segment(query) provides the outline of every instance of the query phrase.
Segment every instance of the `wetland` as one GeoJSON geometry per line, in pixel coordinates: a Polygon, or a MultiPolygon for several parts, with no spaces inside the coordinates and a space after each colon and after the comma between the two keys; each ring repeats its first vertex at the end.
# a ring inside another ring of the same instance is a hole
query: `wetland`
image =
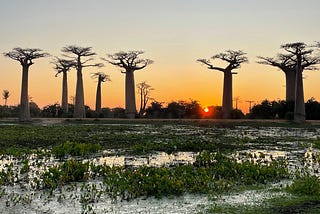
{"type": "Polygon", "coordinates": [[[259,123],[235,122],[223,123],[217,122],[181,121],[83,120],[63,120],[58,122],[53,120],[44,123],[43,121],[23,125],[13,122],[5,122],[0,125],[0,213],[176,213],[254,213],[258,211],[262,213],[285,213],[289,212],[304,213],[319,213],[320,195],[319,166],[320,156],[320,126],[308,124],[304,126],[287,123],[259,123]]]}

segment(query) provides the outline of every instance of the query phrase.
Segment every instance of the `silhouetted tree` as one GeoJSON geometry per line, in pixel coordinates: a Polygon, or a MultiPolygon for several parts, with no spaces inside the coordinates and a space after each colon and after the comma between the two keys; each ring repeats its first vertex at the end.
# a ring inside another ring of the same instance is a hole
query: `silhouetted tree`
{"type": "Polygon", "coordinates": [[[184,102],[185,107],[184,116],[186,118],[193,118],[191,119],[201,118],[201,114],[203,110],[201,106],[198,102],[199,101],[193,100],[191,98],[190,102],[184,102]]]}
{"type": "Polygon", "coordinates": [[[241,110],[239,109],[233,109],[232,111],[231,109],[230,118],[233,119],[243,119],[245,116],[241,110]]]}
{"type": "Polygon", "coordinates": [[[313,98],[311,98],[307,101],[305,105],[306,109],[306,119],[309,120],[319,120],[320,118],[320,103],[318,102],[312,97],[313,98]]]}
{"type": "Polygon", "coordinates": [[[248,115],[249,118],[254,119],[276,119],[274,118],[281,119],[293,119],[294,102],[292,101],[286,102],[288,101],[283,100],[273,101],[264,100],[259,104],[254,105],[249,114],[248,115]]]}
{"type": "Polygon", "coordinates": [[[180,119],[184,117],[186,106],[184,101],[175,101],[168,103],[166,110],[167,119],[168,118],[178,118],[180,119]]]}
{"type": "Polygon", "coordinates": [[[41,113],[42,117],[47,117],[49,118],[54,117],[58,117],[62,116],[64,110],[61,107],[58,103],[56,103],[54,104],[45,106],[42,110],[41,113]]]}
{"type": "Polygon", "coordinates": [[[125,81],[125,104],[126,114],[128,118],[135,118],[136,111],[135,90],[134,72],[137,70],[140,70],[153,63],[153,61],[149,59],[140,59],[139,56],[145,52],[141,51],[131,51],[127,52],[119,52],[114,54],[108,55],[108,56],[110,60],[103,59],[105,60],[111,64],[119,67],[125,70],[120,72],[126,74],[125,81]]]}
{"type": "Polygon", "coordinates": [[[7,106],[7,101],[10,96],[10,92],[7,90],[3,90],[2,97],[3,95],[3,98],[5,101],[4,105],[7,106]]]}
{"type": "Polygon", "coordinates": [[[137,84],[138,92],[140,96],[140,104],[139,117],[142,117],[144,115],[146,108],[146,106],[150,99],[151,99],[150,94],[151,91],[155,89],[150,85],[145,82],[147,81],[143,81],[143,82],[137,84]]]}
{"type": "MultiPolygon", "coordinates": [[[[273,58],[269,57],[263,57],[259,56],[258,58],[262,61],[258,61],[258,63],[263,64],[270,65],[276,67],[280,69],[285,73],[286,81],[286,101],[289,102],[295,102],[296,83],[297,71],[297,61],[295,60],[295,56],[285,48],[285,44],[284,46],[280,46],[288,53],[282,54],[278,54],[278,56],[273,58]]],[[[314,69],[314,65],[319,63],[318,59],[309,55],[304,55],[306,56],[302,57],[301,64],[302,71],[305,70],[312,70],[314,69]]]]}
{"type": "Polygon", "coordinates": [[[88,62],[93,60],[92,56],[96,55],[96,53],[92,52],[92,47],[82,47],[71,45],[72,46],[67,46],[62,49],[62,50],[66,55],[65,56],[73,58],[76,62],[77,76],[76,91],[75,102],[74,111],[74,115],[72,115],[76,118],[85,118],[85,114],[84,95],[84,90],[82,74],[82,69],[85,67],[100,67],[104,65],[100,63],[90,64],[85,64],[88,62]],[[90,57],[86,59],[87,60],[82,61],[84,57],[90,57]],[[76,55],[76,57],[72,57],[71,54],[76,55]]]}
{"type": "Polygon", "coordinates": [[[245,62],[248,62],[248,58],[245,55],[247,54],[242,51],[238,50],[239,51],[228,50],[224,52],[226,53],[222,53],[212,56],[211,59],[219,59],[224,61],[228,63],[228,64],[225,68],[217,67],[212,64],[211,64],[210,60],[204,59],[198,59],[197,61],[202,63],[208,66],[208,70],[209,69],[220,71],[224,73],[224,78],[223,95],[222,106],[223,118],[230,118],[230,113],[232,109],[232,75],[238,73],[232,72],[232,70],[240,68],[241,64],[245,62]]]}
{"type": "Polygon", "coordinates": [[[40,117],[41,115],[41,110],[37,104],[35,102],[31,101],[29,102],[30,110],[31,117],[40,117]]]}
{"type": "Polygon", "coordinates": [[[96,113],[100,114],[102,112],[101,105],[101,83],[103,82],[110,81],[110,79],[109,75],[106,74],[101,72],[97,72],[92,74],[92,78],[96,78],[98,80],[97,83],[96,100],[96,107],[95,109],[96,113]]]}
{"type": "Polygon", "coordinates": [[[250,114],[250,118],[255,119],[271,119],[275,117],[275,116],[272,111],[272,103],[270,101],[266,100],[265,100],[260,103],[262,104],[257,104],[252,107],[250,114]]]}
{"type": "Polygon", "coordinates": [[[111,111],[114,119],[115,118],[125,118],[126,116],[125,109],[124,109],[120,107],[115,107],[117,108],[112,108],[111,111]]]}
{"type": "Polygon", "coordinates": [[[74,60],[70,60],[62,59],[57,57],[54,63],[56,72],[57,72],[55,76],[56,77],[61,73],[63,74],[62,89],[62,96],[61,107],[65,113],[68,113],[68,87],[67,76],[68,70],[69,72],[71,68],[76,66],[76,62],[74,60]]]}
{"type": "Polygon", "coordinates": [[[149,118],[162,118],[163,116],[163,111],[164,111],[162,107],[162,103],[161,102],[153,101],[150,106],[146,109],[146,117],[149,118]]]}
{"type": "Polygon", "coordinates": [[[285,74],[286,82],[286,101],[295,101],[295,86],[296,80],[295,82],[296,76],[296,64],[291,60],[291,56],[289,55],[279,54],[278,56],[274,58],[268,57],[263,57],[259,56],[258,58],[262,61],[259,61],[258,63],[272,66],[277,67],[282,70],[285,74]]]}
{"type": "Polygon", "coordinates": [[[29,67],[34,64],[33,60],[36,59],[48,56],[50,55],[48,53],[44,53],[41,49],[23,48],[17,47],[19,48],[14,48],[12,51],[4,53],[4,56],[8,57],[19,62],[21,64],[22,68],[22,85],[21,89],[20,106],[20,110],[19,121],[23,122],[31,120],[29,103],[28,96],[28,77],[29,67]]]}
{"type": "Polygon", "coordinates": [[[307,47],[305,43],[299,42],[295,43],[290,43],[282,45],[281,48],[282,48],[291,55],[291,59],[296,65],[296,80],[295,97],[294,120],[295,122],[300,123],[304,122],[306,117],[305,116],[305,106],[304,99],[303,82],[302,73],[305,68],[310,66],[312,65],[319,64],[320,62],[319,58],[315,57],[312,56],[313,49],[307,47]]]}

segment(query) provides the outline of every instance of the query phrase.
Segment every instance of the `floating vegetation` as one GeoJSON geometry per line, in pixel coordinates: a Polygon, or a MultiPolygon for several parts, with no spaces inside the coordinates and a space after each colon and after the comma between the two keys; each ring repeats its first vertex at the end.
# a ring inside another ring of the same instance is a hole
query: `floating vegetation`
{"type": "MultiPolygon", "coordinates": [[[[206,208],[213,202],[217,209],[208,209],[213,211],[231,209],[227,203],[219,203],[220,199],[232,203],[228,198],[235,194],[245,196],[247,191],[254,195],[266,195],[245,209],[264,207],[259,203],[269,202],[268,208],[282,209],[270,200],[278,197],[291,203],[289,199],[307,197],[294,192],[302,192],[301,188],[317,191],[320,153],[316,146],[320,133],[318,128],[312,128],[240,126],[199,126],[184,124],[98,124],[80,124],[35,125],[0,125],[0,204],[8,210],[0,209],[0,212],[17,212],[29,205],[29,212],[55,213],[52,207],[63,207],[63,212],[92,213],[102,213],[118,211],[124,213],[128,212],[128,207],[136,203],[148,203],[158,199],[158,204],[174,198],[173,204],[180,200],[189,209],[180,212],[200,212],[204,207],[195,201],[201,201],[206,208]],[[285,182],[281,187],[271,188],[271,185],[285,182]],[[209,197],[215,201],[208,201],[209,197]]],[[[318,195],[314,194],[314,200],[307,199],[301,204],[311,201],[316,204],[318,195]]],[[[154,211],[155,203],[149,209],[154,211]]]]}

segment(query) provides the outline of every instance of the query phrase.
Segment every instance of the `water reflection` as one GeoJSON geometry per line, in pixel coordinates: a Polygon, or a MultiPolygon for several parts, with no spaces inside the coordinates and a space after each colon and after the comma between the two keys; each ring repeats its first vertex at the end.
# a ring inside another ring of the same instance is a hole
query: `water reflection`
{"type": "Polygon", "coordinates": [[[198,153],[188,152],[178,152],[170,154],[164,152],[160,152],[158,153],[152,154],[149,156],[116,156],[102,157],[94,159],[93,162],[94,163],[98,165],[119,166],[135,167],[144,166],[156,167],[167,166],[186,164],[193,164],[195,160],[198,153]]]}

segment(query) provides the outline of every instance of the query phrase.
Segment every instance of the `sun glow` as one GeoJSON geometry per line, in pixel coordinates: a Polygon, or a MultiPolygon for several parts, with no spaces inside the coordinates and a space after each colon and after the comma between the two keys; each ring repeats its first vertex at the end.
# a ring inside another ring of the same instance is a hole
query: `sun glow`
{"type": "Polygon", "coordinates": [[[208,113],[209,111],[209,107],[208,109],[207,107],[203,109],[205,113],[208,113]]]}

